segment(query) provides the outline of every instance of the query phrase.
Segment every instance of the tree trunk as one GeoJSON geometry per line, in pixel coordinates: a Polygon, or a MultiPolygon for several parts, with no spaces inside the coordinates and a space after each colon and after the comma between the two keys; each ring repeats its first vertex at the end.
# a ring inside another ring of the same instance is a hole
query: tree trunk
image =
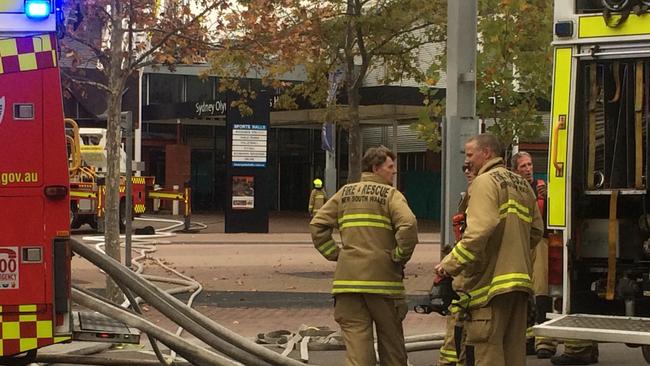
{"type": "MultiPolygon", "coordinates": [[[[112,11],[115,21],[112,22],[112,29],[110,39],[112,45],[109,70],[107,70],[110,93],[108,100],[107,111],[108,116],[106,141],[107,157],[106,193],[105,208],[105,252],[111,257],[121,262],[119,223],[119,207],[120,197],[119,192],[120,180],[121,142],[120,119],[122,104],[122,94],[125,82],[122,71],[124,56],[122,45],[124,32],[119,15],[119,1],[113,1],[112,11]]],[[[106,288],[106,297],[117,303],[121,303],[121,290],[107,275],[106,288]]]]}
{"type": "Polygon", "coordinates": [[[350,125],[348,131],[348,183],[359,182],[361,175],[361,159],[362,157],[361,134],[359,112],[359,89],[352,87],[354,88],[348,88],[348,116],[350,120],[350,125]]]}
{"type": "MultiPolygon", "coordinates": [[[[106,188],[105,213],[105,252],[111,257],[121,262],[120,242],[119,231],[119,205],[120,197],[119,193],[120,179],[120,156],[119,152],[120,148],[121,135],[119,127],[121,108],[121,92],[117,96],[112,93],[109,97],[108,104],[107,141],[107,165],[106,188]]],[[[111,300],[119,303],[121,292],[118,286],[107,276],[107,298],[111,300]]]]}
{"type": "Polygon", "coordinates": [[[355,50],[360,41],[357,29],[357,18],[360,14],[361,10],[361,5],[358,0],[347,0],[346,38],[344,52],[344,58],[346,66],[346,82],[348,97],[348,116],[349,120],[348,135],[348,183],[359,182],[361,175],[361,138],[359,120],[359,116],[360,86],[365,75],[365,69],[363,66],[357,70],[355,66],[355,50]]]}

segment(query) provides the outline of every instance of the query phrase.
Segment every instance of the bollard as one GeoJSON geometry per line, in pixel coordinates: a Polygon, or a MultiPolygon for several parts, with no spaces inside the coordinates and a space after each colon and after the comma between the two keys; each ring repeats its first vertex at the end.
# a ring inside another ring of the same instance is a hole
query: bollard
{"type": "MultiPolygon", "coordinates": [[[[174,199],[172,209],[172,214],[175,216],[179,215],[179,201],[174,199]]],[[[176,192],[178,192],[179,188],[179,186],[174,184],[173,189],[176,192]]]]}
{"type": "MultiPolygon", "coordinates": [[[[156,198],[154,198],[153,201],[153,211],[154,213],[158,213],[160,209],[160,199],[156,198]]],[[[157,191],[161,189],[160,185],[156,184],[154,186],[154,191],[157,191]]]]}

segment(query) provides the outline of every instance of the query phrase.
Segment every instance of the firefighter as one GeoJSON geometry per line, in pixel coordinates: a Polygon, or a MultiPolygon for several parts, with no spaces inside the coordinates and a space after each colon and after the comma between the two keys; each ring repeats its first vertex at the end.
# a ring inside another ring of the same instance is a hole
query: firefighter
{"type": "Polygon", "coordinates": [[[404,197],[392,184],[396,169],[394,164],[395,154],[385,147],[369,148],[362,158],[362,176],[360,182],[344,185],[316,214],[309,225],[314,245],[326,259],[337,262],[333,283],[332,293],[335,299],[334,316],[341,328],[346,346],[346,365],[374,366],[376,362],[373,333],[373,323],[376,330],[380,365],[407,365],[407,360],[402,323],[407,311],[403,281],[405,265],[410,258],[417,243],[417,222],[404,197]],[[337,245],[332,236],[333,229],[338,229],[341,235],[341,246],[337,245]]]}
{"type": "Polygon", "coordinates": [[[313,188],[310,195],[309,202],[308,210],[311,217],[313,217],[318,210],[322,207],[327,200],[327,195],[323,187],[323,183],[321,179],[317,178],[313,180],[313,188]]]}
{"type": "MultiPolygon", "coordinates": [[[[463,342],[464,334],[460,335],[461,342],[457,346],[456,341],[456,329],[458,309],[456,305],[451,305],[451,314],[447,316],[446,325],[446,331],[443,346],[440,348],[437,366],[460,366],[464,364],[464,351],[463,342]]],[[[457,212],[452,218],[455,240],[457,242],[461,240],[462,234],[465,228],[465,212],[467,205],[468,192],[462,192],[457,212]]],[[[469,186],[474,178],[474,173],[470,170],[469,165],[465,163],[461,166],[469,186]]],[[[454,280],[454,289],[461,287],[462,276],[457,276],[454,280]]]]}
{"type": "Polygon", "coordinates": [[[531,273],[532,269],[531,250],[539,241],[543,233],[543,223],[536,202],[536,197],[528,182],[518,175],[506,169],[502,157],[502,148],[496,137],[490,134],[482,134],[470,138],[465,145],[466,160],[476,177],[468,189],[467,226],[461,240],[436,268],[438,275],[464,276],[461,286],[459,305],[462,310],[466,335],[466,366],[521,366],[526,364],[525,344],[528,313],[528,300],[532,293],[531,273]]]}
{"type": "MultiPolygon", "coordinates": [[[[548,232],[545,230],[543,237],[535,248],[532,253],[533,263],[532,281],[535,298],[535,322],[539,324],[545,321],[547,312],[552,312],[552,300],[549,295],[548,278],[548,232]]],[[[544,227],[546,228],[546,212],[547,194],[546,183],[541,179],[534,179],[533,174],[534,168],[531,155],[523,150],[511,156],[511,170],[525,178],[530,184],[537,196],[537,203],[544,222],[544,227]]],[[[555,355],[557,347],[557,341],[553,339],[544,337],[532,337],[532,328],[527,329],[527,354],[531,355],[536,354],[539,359],[548,359],[555,355]]]]}
{"type": "MultiPolygon", "coordinates": [[[[557,348],[557,341],[546,337],[535,337],[534,342],[534,351],[538,358],[551,358],[551,363],[555,365],[588,365],[598,362],[598,348],[597,343],[591,341],[577,340],[564,340],[564,353],[558,356],[554,356],[557,348]]],[[[536,323],[542,323],[545,319],[545,314],[552,311],[552,300],[548,295],[548,240],[546,234],[533,252],[533,289],[535,293],[536,311],[536,323]]],[[[537,194],[537,201],[544,220],[546,219],[546,186],[544,181],[540,179],[533,179],[533,164],[530,154],[522,151],[514,155],[511,160],[512,170],[526,178],[537,194]]],[[[530,348],[527,343],[527,350],[530,348]]]]}

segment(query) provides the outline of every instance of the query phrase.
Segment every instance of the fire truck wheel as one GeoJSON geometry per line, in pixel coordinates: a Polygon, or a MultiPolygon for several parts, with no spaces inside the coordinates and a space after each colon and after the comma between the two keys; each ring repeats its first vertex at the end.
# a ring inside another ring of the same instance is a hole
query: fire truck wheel
{"type": "Polygon", "coordinates": [[[20,354],[9,357],[0,357],[0,365],[13,366],[24,366],[32,363],[36,360],[37,350],[31,350],[20,354]]]}
{"type": "Polygon", "coordinates": [[[79,229],[82,224],[82,223],[79,218],[78,212],[75,208],[71,207],[70,210],[70,225],[71,229],[79,229]]]}
{"type": "Polygon", "coordinates": [[[646,345],[642,345],[641,347],[642,349],[642,353],[645,360],[649,365],[650,363],[650,346],[646,345]]]}
{"type": "Polygon", "coordinates": [[[119,206],[119,229],[122,234],[125,230],[126,226],[126,206],[125,208],[126,202],[123,200],[121,200],[119,206]]]}
{"type": "Polygon", "coordinates": [[[87,223],[90,225],[93,230],[97,230],[98,229],[98,225],[97,218],[96,216],[92,216],[92,217],[88,219],[87,223]]]}

